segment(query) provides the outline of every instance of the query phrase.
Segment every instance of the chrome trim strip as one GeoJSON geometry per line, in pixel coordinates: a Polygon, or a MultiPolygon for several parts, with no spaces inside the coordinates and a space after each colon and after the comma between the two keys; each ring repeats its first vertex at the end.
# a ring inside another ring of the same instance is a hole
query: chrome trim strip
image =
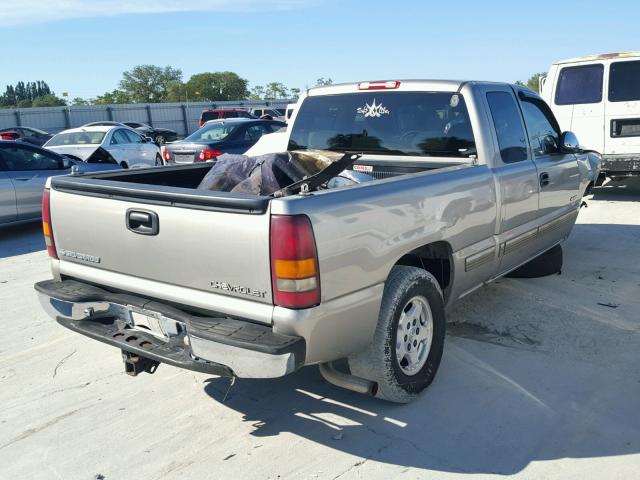
{"type": "Polygon", "coordinates": [[[495,253],[495,246],[485,249],[485,250],[469,256],[465,260],[465,271],[470,271],[483,265],[489,262],[494,259],[495,253]]]}
{"type": "Polygon", "coordinates": [[[503,255],[509,254],[526,245],[530,242],[535,239],[538,234],[538,228],[531,230],[503,243],[503,255]]]}

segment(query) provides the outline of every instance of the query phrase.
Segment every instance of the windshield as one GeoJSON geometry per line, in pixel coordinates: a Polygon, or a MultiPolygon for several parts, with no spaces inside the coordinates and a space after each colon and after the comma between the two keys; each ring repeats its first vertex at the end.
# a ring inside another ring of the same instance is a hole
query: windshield
{"type": "Polygon", "coordinates": [[[399,92],[395,91],[315,96],[308,97],[302,104],[293,126],[288,149],[321,149],[343,151],[357,151],[365,153],[422,156],[465,157],[475,153],[475,143],[465,103],[461,94],[452,92],[399,92]]]}
{"type": "Polygon", "coordinates": [[[99,132],[94,131],[90,132],[77,132],[61,133],[54,136],[47,142],[47,146],[81,145],[87,144],[88,145],[97,145],[101,143],[105,135],[105,132],[99,132]]]}
{"type": "Polygon", "coordinates": [[[229,136],[236,127],[233,125],[219,123],[217,124],[206,125],[189,136],[185,138],[185,141],[191,141],[195,142],[206,141],[220,141],[229,136]]]}

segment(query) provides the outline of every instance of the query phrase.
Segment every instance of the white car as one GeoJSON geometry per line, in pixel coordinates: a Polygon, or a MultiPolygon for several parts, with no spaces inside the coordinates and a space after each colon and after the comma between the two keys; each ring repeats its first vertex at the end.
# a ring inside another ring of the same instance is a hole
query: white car
{"type": "Polygon", "coordinates": [[[127,127],[109,126],[90,126],[66,130],[55,135],[42,146],[46,149],[85,161],[93,157],[99,157],[99,161],[118,163],[122,168],[155,166],[163,164],[160,148],[150,140],[127,127]]]}

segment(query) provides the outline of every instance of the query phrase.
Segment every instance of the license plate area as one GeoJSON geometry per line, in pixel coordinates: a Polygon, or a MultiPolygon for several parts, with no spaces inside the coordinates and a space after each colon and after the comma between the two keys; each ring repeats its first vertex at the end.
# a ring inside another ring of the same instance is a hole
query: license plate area
{"type": "Polygon", "coordinates": [[[162,340],[167,341],[172,337],[180,335],[185,329],[183,324],[167,317],[160,313],[131,306],[128,307],[130,315],[130,325],[132,329],[151,334],[162,340]]]}

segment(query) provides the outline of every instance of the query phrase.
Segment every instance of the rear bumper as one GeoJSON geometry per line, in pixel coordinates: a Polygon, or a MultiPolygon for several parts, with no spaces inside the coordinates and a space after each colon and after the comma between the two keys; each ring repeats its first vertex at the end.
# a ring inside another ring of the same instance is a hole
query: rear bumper
{"type": "Polygon", "coordinates": [[[160,362],[191,370],[225,376],[237,376],[243,378],[273,378],[283,376],[300,368],[305,361],[305,341],[302,337],[274,333],[270,326],[256,324],[226,317],[197,317],[171,306],[133,295],[115,294],[91,285],[73,280],[48,280],[34,285],[41,303],[46,312],[60,324],[72,330],[125,351],[160,362]],[[135,318],[144,318],[146,325],[153,324],[153,331],[135,324],[135,318]]]}
{"type": "Polygon", "coordinates": [[[627,155],[602,155],[600,171],[608,176],[616,177],[640,175],[640,154],[631,154],[627,155]]]}

